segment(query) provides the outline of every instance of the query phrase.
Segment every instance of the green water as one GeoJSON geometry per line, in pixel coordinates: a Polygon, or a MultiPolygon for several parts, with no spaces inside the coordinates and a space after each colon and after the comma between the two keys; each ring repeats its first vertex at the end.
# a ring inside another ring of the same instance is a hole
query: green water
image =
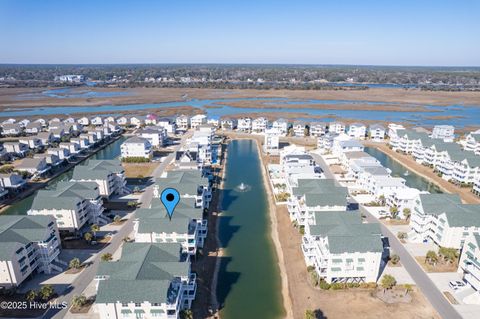
{"type": "Polygon", "coordinates": [[[365,147],[365,152],[376,158],[384,167],[388,168],[392,171],[391,175],[401,177],[406,180],[406,185],[410,187],[418,189],[422,191],[427,191],[431,193],[442,193],[442,190],[438,186],[424,178],[411,171],[409,173],[406,177],[405,173],[408,169],[394,160],[384,153],[374,148],[369,147],[365,147]]]}
{"type": "Polygon", "coordinates": [[[251,140],[233,140],[228,147],[228,156],[225,181],[222,202],[222,215],[219,219],[219,237],[221,244],[225,249],[225,255],[222,257],[217,286],[217,295],[221,310],[221,319],[237,319],[256,318],[269,319],[278,318],[284,315],[281,292],[281,280],[275,252],[270,235],[270,227],[267,197],[263,185],[260,162],[255,142],[251,140]],[[242,183],[246,184],[248,189],[244,192],[238,191],[238,186],[242,183]]]}
{"type": "MultiPolygon", "coordinates": [[[[113,159],[117,158],[120,154],[120,146],[126,138],[123,136],[107,146],[103,149],[93,155],[85,161],[78,165],[83,165],[87,163],[89,159],[113,159]]],[[[15,203],[5,210],[2,214],[13,215],[25,215],[31,207],[36,192],[31,195],[15,203]]],[[[51,180],[48,184],[46,188],[54,188],[56,184],[62,181],[67,181],[71,179],[73,172],[73,167],[71,169],[51,180]]]]}

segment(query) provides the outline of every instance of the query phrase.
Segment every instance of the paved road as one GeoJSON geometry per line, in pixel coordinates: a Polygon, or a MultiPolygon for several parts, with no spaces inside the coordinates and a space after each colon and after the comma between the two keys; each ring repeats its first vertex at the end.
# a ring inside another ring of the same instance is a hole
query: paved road
{"type": "MultiPolygon", "coordinates": [[[[368,222],[375,223],[379,223],[384,236],[388,238],[390,246],[400,258],[402,264],[416,284],[442,318],[449,319],[461,318],[461,316],[444,296],[442,292],[438,290],[436,286],[430,278],[397,238],[384,224],[380,223],[376,217],[371,214],[360,204],[360,211],[365,214],[368,222]]],[[[315,154],[312,154],[316,162],[323,169],[326,178],[334,178],[329,167],[321,157],[315,154]]]]}
{"type": "MultiPolygon", "coordinates": [[[[114,236],[109,244],[102,250],[97,253],[91,260],[92,264],[82,271],[67,290],[66,294],[62,295],[57,300],[59,304],[65,301],[69,303],[72,300],[73,296],[82,294],[83,292],[91,282],[96,274],[101,259],[100,257],[105,253],[109,253],[113,254],[120,246],[122,243],[124,238],[129,235],[133,230],[133,216],[131,216],[114,236]]],[[[154,170],[153,177],[159,177],[174,158],[176,150],[178,150],[185,144],[186,140],[191,134],[187,132],[182,138],[180,143],[173,148],[174,152],[168,155],[162,163],[154,170]]],[[[153,196],[153,184],[145,189],[140,199],[141,203],[141,207],[149,207],[153,196]]],[[[67,308],[62,310],[50,310],[45,314],[45,318],[64,318],[68,310],[67,308]]]]}

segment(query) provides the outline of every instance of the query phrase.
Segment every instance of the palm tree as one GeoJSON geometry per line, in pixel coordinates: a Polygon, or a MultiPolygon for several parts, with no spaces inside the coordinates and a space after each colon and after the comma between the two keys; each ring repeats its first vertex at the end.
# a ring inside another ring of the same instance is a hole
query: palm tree
{"type": "Polygon", "coordinates": [[[408,221],[410,219],[411,215],[411,210],[408,208],[404,208],[403,211],[403,215],[404,215],[406,220],[408,221]]]}
{"type": "Polygon", "coordinates": [[[113,219],[114,222],[118,224],[119,222],[120,224],[121,218],[122,220],[121,216],[117,215],[115,215],[113,219]]]}
{"type": "Polygon", "coordinates": [[[313,310],[306,310],[305,315],[305,317],[303,318],[308,319],[314,319],[316,318],[315,313],[313,310]]]}
{"type": "Polygon", "coordinates": [[[104,261],[110,261],[114,258],[113,257],[111,253],[105,253],[101,256],[101,260],[104,261]]]}
{"type": "Polygon", "coordinates": [[[405,291],[405,295],[406,295],[413,290],[413,286],[410,284],[406,284],[404,285],[405,291]]]}
{"type": "Polygon", "coordinates": [[[398,208],[395,206],[394,206],[390,208],[390,213],[392,218],[396,219],[398,215],[398,208]]]}
{"type": "Polygon", "coordinates": [[[458,252],[456,249],[452,248],[441,247],[439,250],[439,255],[443,257],[444,260],[450,263],[454,263],[457,260],[458,256],[458,252]]]}
{"type": "Polygon", "coordinates": [[[50,299],[53,295],[55,291],[54,290],[53,286],[48,284],[41,287],[39,293],[42,299],[43,300],[45,301],[50,299]]]}
{"type": "Polygon", "coordinates": [[[99,225],[97,224],[92,224],[90,228],[93,234],[93,238],[94,236],[96,239],[96,234],[100,229],[99,225]]]}
{"type": "Polygon", "coordinates": [[[403,240],[407,238],[408,236],[406,232],[399,232],[397,235],[397,237],[401,240],[403,240]]]}
{"type": "Polygon", "coordinates": [[[37,298],[38,294],[35,290],[31,289],[33,290],[29,290],[26,294],[26,297],[25,297],[27,301],[31,302],[35,300],[37,298]]]}
{"type": "Polygon", "coordinates": [[[81,294],[82,295],[75,295],[72,299],[71,303],[73,308],[79,308],[83,306],[87,303],[87,299],[85,295],[81,294]]]}
{"type": "Polygon", "coordinates": [[[79,258],[72,258],[74,259],[70,260],[69,264],[69,268],[72,269],[79,269],[81,266],[81,262],[79,258]]]}
{"type": "Polygon", "coordinates": [[[93,238],[93,235],[89,232],[88,232],[84,234],[84,238],[87,242],[91,242],[93,238]]]}
{"type": "Polygon", "coordinates": [[[396,278],[391,275],[385,274],[387,275],[384,275],[381,281],[381,285],[384,289],[384,294],[386,289],[390,289],[394,287],[396,284],[396,278]]]}
{"type": "Polygon", "coordinates": [[[384,206],[385,204],[385,197],[384,195],[380,195],[379,198],[380,205],[384,206]]]}
{"type": "Polygon", "coordinates": [[[395,265],[400,261],[400,257],[397,255],[395,254],[390,257],[390,261],[391,261],[393,265],[395,265]]]}

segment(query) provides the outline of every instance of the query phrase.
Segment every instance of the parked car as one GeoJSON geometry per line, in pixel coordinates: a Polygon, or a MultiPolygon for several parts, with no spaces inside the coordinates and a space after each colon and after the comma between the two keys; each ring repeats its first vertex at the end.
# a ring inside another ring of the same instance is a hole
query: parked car
{"type": "Polygon", "coordinates": [[[465,283],[462,281],[450,281],[449,284],[450,288],[454,289],[452,290],[457,290],[465,287],[465,283]]]}

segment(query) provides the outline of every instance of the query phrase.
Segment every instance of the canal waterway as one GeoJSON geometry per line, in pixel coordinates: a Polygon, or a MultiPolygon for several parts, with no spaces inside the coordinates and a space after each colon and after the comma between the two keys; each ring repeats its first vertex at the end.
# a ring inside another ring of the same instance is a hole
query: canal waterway
{"type": "Polygon", "coordinates": [[[277,258],[270,233],[270,223],[267,196],[262,179],[261,165],[256,144],[253,140],[233,140],[228,147],[228,155],[222,200],[222,213],[219,219],[219,234],[220,245],[224,250],[224,254],[221,258],[217,287],[218,301],[221,307],[221,319],[236,319],[255,318],[270,319],[279,318],[284,315],[284,309],[282,305],[281,281],[277,258]]]}
{"type": "Polygon", "coordinates": [[[418,189],[422,191],[427,191],[431,193],[442,193],[442,190],[438,186],[419,175],[413,172],[408,170],[407,168],[391,158],[386,154],[372,147],[365,147],[365,152],[369,154],[379,160],[382,165],[392,171],[391,175],[404,178],[407,186],[418,189]]]}
{"type": "MultiPolygon", "coordinates": [[[[87,164],[90,159],[96,160],[109,159],[114,159],[120,156],[120,147],[123,141],[127,138],[123,136],[119,138],[119,139],[108,145],[106,147],[94,154],[79,165],[83,165],[87,164]]],[[[6,209],[2,214],[13,215],[25,215],[31,207],[36,192],[31,195],[21,200],[16,202],[6,209]]],[[[73,172],[74,166],[72,168],[60,175],[50,181],[45,189],[50,189],[54,188],[56,184],[62,181],[67,181],[71,179],[73,172]]]]}

